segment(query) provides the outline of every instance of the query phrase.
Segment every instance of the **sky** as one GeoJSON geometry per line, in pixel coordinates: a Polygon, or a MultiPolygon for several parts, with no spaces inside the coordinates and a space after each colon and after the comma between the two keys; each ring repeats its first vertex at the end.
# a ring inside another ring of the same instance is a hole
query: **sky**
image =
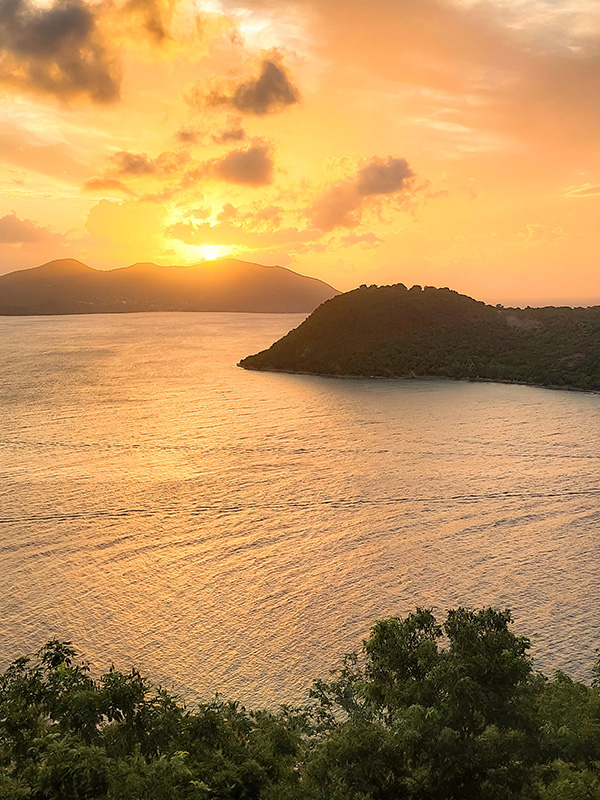
{"type": "Polygon", "coordinates": [[[270,266],[277,263],[347,290],[364,283],[447,286],[490,303],[521,304],[600,304],[600,2],[585,0],[246,0],[0,0],[0,274],[37,265],[56,258],[74,257],[97,269],[110,269],[145,260],[161,264],[194,264],[226,255],[270,266]]]}

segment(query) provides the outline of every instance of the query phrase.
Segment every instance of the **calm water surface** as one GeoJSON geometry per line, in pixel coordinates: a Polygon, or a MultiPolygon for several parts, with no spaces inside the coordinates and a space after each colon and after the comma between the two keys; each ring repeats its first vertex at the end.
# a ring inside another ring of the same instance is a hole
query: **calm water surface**
{"type": "Polygon", "coordinates": [[[324,676],[341,653],[357,647],[375,619],[425,606],[494,605],[512,608],[520,631],[531,636],[537,665],[547,671],[562,666],[576,678],[587,678],[600,638],[600,396],[504,385],[414,381],[354,381],[247,372],[234,366],[241,357],[263,348],[302,320],[296,315],[170,314],[0,319],[0,666],[54,636],[73,640],[97,669],[135,666],[186,697],[210,697],[215,690],[252,705],[299,700],[314,677],[324,676]]]}

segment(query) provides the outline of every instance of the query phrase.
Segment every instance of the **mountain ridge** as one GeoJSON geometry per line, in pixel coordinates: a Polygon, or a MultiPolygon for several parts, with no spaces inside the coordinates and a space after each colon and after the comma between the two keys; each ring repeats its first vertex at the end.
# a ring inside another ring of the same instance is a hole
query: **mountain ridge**
{"type": "Polygon", "coordinates": [[[75,259],[57,259],[33,268],[14,271],[0,276],[0,315],[8,316],[163,311],[220,311],[274,313],[309,313],[322,302],[338,294],[337,290],[321,280],[300,274],[282,266],[264,266],[236,259],[226,258],[192,265],[157,265],[151,262],[141,262],[109,270],[97,270],[75,259]]]}

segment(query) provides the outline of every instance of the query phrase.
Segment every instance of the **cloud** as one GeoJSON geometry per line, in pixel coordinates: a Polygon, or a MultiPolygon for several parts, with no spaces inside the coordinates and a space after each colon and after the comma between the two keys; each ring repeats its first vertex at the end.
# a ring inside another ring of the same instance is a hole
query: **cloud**
{"type": "Polygon", "coordinates": [[[48,229],[28,219],[23,219],[18,218],[14,211],[11,214],[0,217],[0,243],[5,244],[25,244],[48,242],[57,239],[63,239],[58,234],[54,234],[48,229]]]}
{"type": "Polygon", "coordinates": [[[413,173],[405,159],[398,159],[390,156],[386,159],[374,157],[369,162],[359,169],[356,180],[356,189],[359,195],[363,196],[390,194],[400,191],[408,179],[413,177],[413,173]]]}
{"type": "Polygon", "coordinates": [[[273,161],[267,145],[256,143],[246,150],[233,150],[224,157],[213,162],[212,167],[212,173],[217,177],[228,182],[253,186],[269,185],[273,179],[273,161]]]}
{"type": "MultiPolygon", "coordinates": [[[[283,210],[281,206],[269,205],[251,209],[242,210],[234,206],[230,203],[226,203],[221,210],[216,216],[217,222],[227,222],[236,221],[255,230],[266,231],[272,231],[281,227],[283,210]]],[[[194,217],[208,219],[211,215],[210,210],[205,210],[204,216],[194,212],[194,217]]]]}
{"type": "Polygon", "coordinates": [[[324,232],[328,232],[337,227],[355,227],[360,223],[362,198],[358,193],[355,185],[348,183],[334,186],[317,199],[307,211],[307,216],[314,225],[324,232]]]}
{"type": "Polygon", "coordinates": [[[573,238],[574,234],[567,232],[560,226],[551,227],[547,225],[539,223],[530,223],[525,225],[525,230],[517,232],[512,238],[515,241],[522,243],[531,243],[533,244],[561,242],[573,238]]]}
{"type": "Polygon", "coordinates": [[[363,249],[372,249],[377,247],[385,241],[372,232],[369,232],[365,234],[349,234],[340,238],[340,244],[345,247],[349,247],[358,245],[363,249]]]}
{"type": "Polygon", "coordinates": [[[291,227],[268,231],[257,231],[234,223],[228,220],[214,225],[207,223],[195,224],[191,221],[175,223],[164,232],[169,238],[176,239],[187,244],[199,246],[209,244],[244,247],[252,249],[286,246],[295,250],[302,244],[312,242],[321,237],[320,231],[312,229],[300,229],[296,227],[291,227]]]}
{"type": "Polygon", "coordinates": [[[325,233],[337,227],[353,228],[360,224],[365,204],[371,196],[397,195],[410,187],[414,174],[406,161],[389,156],[385,159],[374,157],[359,168],[355,176],[334,186],[317,199],[306,212],[313,225],[325,233]]]}
{"type": "Polygon", "coordinates": [[[565,192],[565,197],[594,197],[600,195],[600,185],[594,185],[587,183],[582,185],[569,187],[565,192]]]}
{"type": "Polygon", "coordinates": [[[92,178],[83,183],[83,190],[89,192],[102,192],[106,191],[123,193],[131,196],[134,194],[125,184],[118,180],[113,178],[92,178]]]}
{"type": "Polygon", "coordinates": [[[217,216],[217,220],[220,222],[228,222],[235,219],[239,216],[239,210],[230,203],[226,203],[223,207],[221,211],[217,216]]]}
{"type": "MultiPolygon", "coordinates": [[[[216,220],[220,223],[235,222],[245,228],[260,231],[273,231],[281,227],[283,207],[271,205],[241,210],[230,203],[225,203],[221,210],[216,216],[216,220]]],[[[193,217],[208,222],[213,215],[210,209],[196,209],[193,213],[193,217]]]]}
{"type": "MultiPolygon", "coordinates": [[[[112,154],[110,158],[113,167],[108,169],[103,177],[97,177],[87,180],[83,186],[84,190],[91,191],[107,190],[118,191],[134,196],[134,192],[118,178],[126,178],[155,177],[160,178],[184,173],[186,167],[190,160],[190,155],[185,149],[176,151],[165,151],[154,159],[145,153],[132,153],[128,151],[119,151],[112,154]]],[[[152,202],[161,202],[171,197],[176,192],[176,188],[170,187],[157,194],[149,195],[146,199],[152,202]]]]}
{"type": "Polygon", "coordinates": [[[125,11],[131,13],[134,17],[139,16],[146,31],[156,42],[160,43],[169,37],[167,26],[166,17],[170,17],[171,9],[169,4],[166,6],[158,0],[128,0],[125,6],[125,11]]]}
{"type": "Polygon", "coordinates": [[[126,42],[130,46],[133,39],[138,40],[141,28],[156,44],[170,38],[168,26],[178,0],[67,0],[52,0],[41,2],[34,0],[0,0],[0,82],[27,91],[53,95],[62,100],[70,100],[76,97],[86,97],[95,103],[104,104],[120,99],[121,71],[120,49],[126,42]]]}
{"type": "Polygon", "coordinates": [[[274,59],[263,59],[261,66],[261,70],[258,78],[242,82],[229,96],[214,91],[208,98],[208,105],[228,105],[245,114],[261,116],[280,111],[287,106],[298,103],[300,99],[299,91],[291,82],[283,65],[274,59]]]}
{"type": "MultiPolygon", "coordinates": [[[[600,83],[600,8],[593,0],[566,0],[557,3],[544,0],[377,0],[345,0],[341,14],[339,0],[296,0],[294,5],[299,14],[310,21],[311,56],[328,64],[331,82],[352,76],[358,88],[387,84],[385,97],[394,94],[414,107],[417,95],[425,115],[432,121],[443,119],[455,126],[445,132],[448,150],[452,141],[487,149],[504,150],[523,142],[545,152],[559,150],[568,142],[584,142],[595,153],[600,115],[597,90],[600,83]]],[[[274,0],[245,0],[245,10],[276,13],[278,5],[274,0]]],[[[220,0],[230,10],[238,5],[231,0],[220,0]]],[[[583,160],[589,156],[589,151],[576,153],[583,160]]]]}
{"type": "Polygon", "coordinates": [[[219,180],[247,186],[262,186],[270,184],[273,179],[274,164],[269,145],[260,139],[255,139],[252,145],[246,149],[232,150],[220,158],[207,159],[203,161],[192,161],[188,150],[165,151],[155,158],[145,153],[133,153],[129,151],[117,151],[110,156],[111,167],[102,175],[86,180],[82,187],[84,191],[118,191],[133,197],[137,196],[140,202],[163,203],[184,192],[193,190],[198,200],[198,183],[208,180],[219,180]],[[145,193],[132,191],[126,183],[137,179],[167,182],[158,190],[155,186],[145,193]]]}
{"type": "Polygon", "coordinates": [[[163,230],[167,216],[167,212],[162,205],[148,203],[129,199],[118,201],[103,199],[90,209],[85,225],[88,234],[82,239],[81,244],[96,255],[100,253],[109,254],[120,261],[152,261],[164,248],[163,230]]]}
{"type": "Polygon", "coordinates": [[[244,140],[246,137],[246,133],[239,120],[231,120],[228,127],[218,133],[213,135],[213,141],[218,144],[223,144],[231,142],[238,142],[244,140]]]}
{"type": "Polygon", "coordinates": [[[118,66],[105,47],[98,30],[95,10],[80,0],[56,0],[49,6],[41,7],[28,0],[0,0],[0,82],[33,91],[51,94],[61,98],[69,98],[79,95],[86,95],[95,103],[108,103],[118,99],[120,88],[120,74],[118,66]]]}
{"type": "MultiPolygon", "coordinates": [[[[131,153],[127,150],[120,150],[109,157],[114,167],[108,171],[102,180],[109,186],[112,181],[112,188],[116,188],[113,176],[128,178],[134,178],[164,175],[168,176],[183,172],[190,159],[190,154],[185,150],[166,151],[155,158],[151,158],[147,153],[131,153]]],[[[100,188],[97,183],[95,188],[100,188]]]]}
{"type": "Polygon", "coordinates": [[[0,274],[6,273],[16,269],[31,267],[48,260],[48,253],[57,258],[71,253],[72,242],[67,236],[57,233],[29,219],[20,219],[14,212],[0,218],[0,274]]]}
{"type": "Polygon", "coordinates": [[[270,205],[261,208],[252,216],[256,223],[263,223],[277,227],[281,225],[283,209],[281,206],[270,205]]]}
{"type": "Polygon", "coordinates": [[[176,132],[175,137],[177,140],[185,144],[195,144],[201,140],[202,134],[197,128],[189,127],[185,127],[180,129],[176,132]]]}
{"type": "Polygon", "coordinates": [[[11,122],[0,122],[0,161],[13,164],[21,168],[42,174],[52,176],[61,181],[67,180],[77,182],[82,180],[89,174],[87,165],[78,159],[73,147],[62,141],[57,141],[52,138],[45,138],[31,131],[22,125],[11,122]]]}
{"type": "Polygon", "coordinates": [[[137,154],[126,151],[121,151],[112,155],[111,159],[115,164],[117,173],[121,175],[134,176],[154,174],[157,168],[155,163],[147,154],[143,153],[137,154]]]}
{"type": "Polygon", "coordinates": [[[175,186],[168,186],[156,192],[149,192],[139,195],[139,202],[160,204],[161,205],[171,200],[179,193],[181,187],[175,186]]]}
{"type": "Polygon", "coordinates": [[[96,204],[90,211],[86,222],[86,228],[90,233],[112,239],[138,241],[149,233],[154,237],[157,233],[164,220],[166,213],[163,209],[154,206],[132,201],[115,202],[103,199],[96,204]]]}

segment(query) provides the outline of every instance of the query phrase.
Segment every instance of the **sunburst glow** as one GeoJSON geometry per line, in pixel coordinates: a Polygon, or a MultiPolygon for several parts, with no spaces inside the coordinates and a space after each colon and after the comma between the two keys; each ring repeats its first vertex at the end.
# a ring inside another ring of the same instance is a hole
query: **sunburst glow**
{"type": "Polygon", "coordinates": [[[231,254],[234,248],[225,246],[213,245],[181,245],[177,247],[177,252],[183,259],[185,263],[195,263],[199,261],[211,261],[225,257],[231,254]]]}
{"type": "Polygon", "coordinates": [[[444,285],[490,302],[509,304],[594,304],[600,302],[597,268],[600,234],[597,221],[600,151],[597,146],[600,27],[600,5],[589,0],[493,0],[424,0],[408,3],[346,1],[342,15],[337,0],[280,0],[160,0],[144,3],[86,1],[32,0],[30,11],[3,19],[0,127],[0,273],[35,266],[55,258],[74,257],[103,270],[137,262],[190,263],[230,256],[263,264],[282,264],[346,290],[365,282],[444,285]],[[55,22],[58,14],[70,34],[68,51],[55,22]],[[41,47],[38,30],[48,32],[41,47]]]}

